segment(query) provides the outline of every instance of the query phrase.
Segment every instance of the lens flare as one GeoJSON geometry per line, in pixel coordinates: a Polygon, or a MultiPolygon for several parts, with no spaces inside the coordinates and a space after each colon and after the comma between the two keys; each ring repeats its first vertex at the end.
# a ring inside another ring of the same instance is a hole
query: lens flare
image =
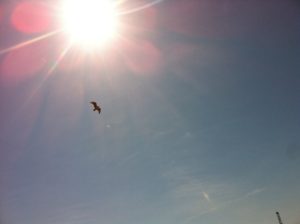
{"type": "Polygon", "coordinates": [[[49,9],[46,5],[36,1],[26,1],[19,3],[15,9],[14,10],[11,18],[11,22],[16,29],[24,33],[39,33],[44,32],[49,30],[51,22],[51,17],[49,9]]]}

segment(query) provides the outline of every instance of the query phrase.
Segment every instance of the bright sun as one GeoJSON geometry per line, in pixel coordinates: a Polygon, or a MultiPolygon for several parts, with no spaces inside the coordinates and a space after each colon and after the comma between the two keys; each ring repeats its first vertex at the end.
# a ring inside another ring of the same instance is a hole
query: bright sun
{"type": "Polygon", "coordinates": [[[84,47],[91,48],[102,46],[109,40],[114,37],[117,31],[118,21],[115,6],[111,0],[63,0],[63,25],[65,30],[70,37],[73,43],[81,45],[84,47]]]}

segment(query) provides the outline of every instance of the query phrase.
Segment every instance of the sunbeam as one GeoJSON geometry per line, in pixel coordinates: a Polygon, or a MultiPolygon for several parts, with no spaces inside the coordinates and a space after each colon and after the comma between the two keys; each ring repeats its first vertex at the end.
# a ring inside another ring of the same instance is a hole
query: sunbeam
{"type": "Polygon", "coordinates": [[[19,109],[15,114],[13,117],[11,122],[13,123],[16,121],[20,114],[22,114],[24,109],[25,109],[26,105],[28,105],[33,98],[42,87],[50,75],[57,67],[61,61],[70,49],[71,48],[71,44],[69,44],[61,53],[58,58],[48,71],[41,81],[39,83],[28,97],[22,104],[19,109]]]}
{"type": "Polygon", "coordinates": [[[145,4],[135,8],[127,10],[127,11],[120,12],[118,15],[124,15],[129,14],[140,11],[144,9],[148,8],[157,4],[163,1],[164,0],[155,0],[153,1],[152,1],[147,4],[145,4]]]}
{"type": "Polygon", "coordinates": [[[56,61],[54,63],[51,67],[47,73],[47,75],[49,75],[54,71],[65,56],[70,49],[71,49],[72,45],[71,41],[60,54],[56,61]]]}
{"type": "Polygon", "coordinates": [[[48,38],[57,34],[63,31],[59,29],[60,30],[56,30],[45,34],[32,39],[15,45],[2,50],[0,50],[0,55],[3,54],[13,51],[18,49],[29,45],[44,39],[48,38]]]}
{"type": "Polygon", "coordinates": [[[20,110],[21,113],[23,107],[24,109],[25,107],[35,95],[40,88],[41,90],[41,88],[45,82],[48,78],[51,73],[55,70],[61,61],[70,49],[71,47],[71,43],[69,43],[66,47],[61,53],[58,58],[51,67],[46,74],[46,75],[41,81],[39,84],[32,93],[23,104],[20,110]]]}

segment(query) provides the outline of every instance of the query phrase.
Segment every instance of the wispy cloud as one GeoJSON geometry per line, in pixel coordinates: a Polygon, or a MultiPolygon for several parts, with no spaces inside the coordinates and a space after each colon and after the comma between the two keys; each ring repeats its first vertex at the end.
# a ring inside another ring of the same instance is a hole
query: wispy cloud
{"type": "Polygon", "coordinates": [[[265,188],[258,188],[256,189],[255,189],[247,193],[244,198],[250,197],[256,195],[265,191],[267,189],[265,188]]]}
{"type": "Polygon", "coordinates": [[[174,203],[171,207],[176,215],[183,216],[186,218],[182,220],[184,223],[188,223],[199,218],[201,216],[208,213],[215,211],[216,208],[215,203],[211,198],[211,191],[213,195],[213,190],[217,188],[213,185],[199,179],[191,174],[188,169],[176,167],[176,168],[164,173],[164,177],[169,181],[170,187],[169,195],[174,203]]]}
{"type": "Polygon", "coordinates": [[[184,224],[193,222],[206,214],[214,212],[227,206],[234,203],[237,203],[250,197],[253,197],[267,190],[264,188],[255,188],[243,193],[241,187],[236,183],[227,183],[216,181],[204,181],[192,174],[189,169],[176,167],[176,168],[165,173],[163,177],[167,178],[171,187],[170,191],[170,195],[174,202],[172,208],[177,215],[185,216],[184,224]]]}
{"type": "Polygon", "coordinates": [[[205,199],[209,202],[211,202],[209,194],[203,191],[202,193],[205,199]]]}
{"type": "Polygon", "coordinates": [[[244,194],[238,195],[234,198],[233,199],[222,202],[218,207],[218,209],[228,206],[228,205],[240,202],[250,197],[253,197],[267,190],[265,189],[267,188],[257,188],[255,189],[250,191],[244,194]]]}

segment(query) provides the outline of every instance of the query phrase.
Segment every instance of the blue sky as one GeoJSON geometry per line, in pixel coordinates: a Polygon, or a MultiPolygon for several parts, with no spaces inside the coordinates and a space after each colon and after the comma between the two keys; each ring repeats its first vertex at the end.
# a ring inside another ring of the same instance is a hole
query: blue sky
{"type": "MultiPolygon", "coordinates": [[[[125,40],[118,40],[107,49],[92,56],[87,56],[77,65],[76,57],[82,58],[82,52],[73,50],[65,56],[73,63],[59,66],[51,71],[57,52],[61,52],[64,42],[61,37],[51,37],[27,48],[28,54],[7,52],[0,54],[0,211],[2,223],[45,224],[89,224],[94,223],[129,224],[194,224],[198,223],[217,224],[250,224],[254,223],[269,224],[277,222],[275,212],[280,211],[284,223],[299,224],[300,154],[300,62],[300,4],[291,0],[251,1],[166,0],[139,11],[121,17],[127,26],[122,34],[125,40]],[[91,110],[90,100],[97,100],[103,109],[100,116],[91,110]]],[[[22,33],[11,25],[11,15],[17,4],[8,1],[0,4],[0,47],[4,49],[44,33],[22,33]]],[[[127,1],[129,9],[141,4],[137,1],[127,1]]]]}

